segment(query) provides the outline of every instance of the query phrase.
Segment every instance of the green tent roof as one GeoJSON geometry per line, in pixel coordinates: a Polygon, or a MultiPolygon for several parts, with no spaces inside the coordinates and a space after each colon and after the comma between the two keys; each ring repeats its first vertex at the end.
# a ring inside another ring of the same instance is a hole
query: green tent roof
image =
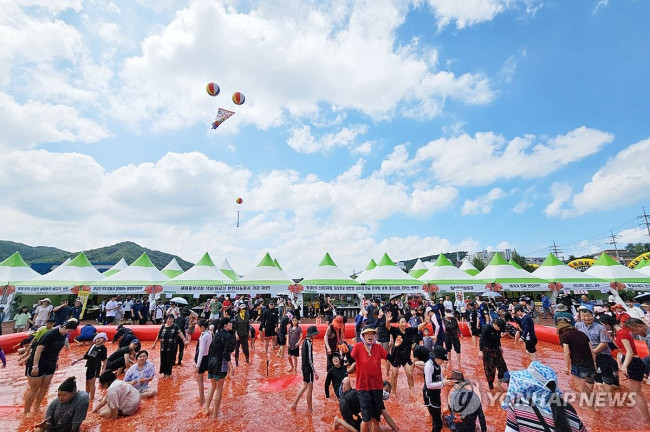
{"type": "Polygon", "coordinates": [[[488,265],[493,266],[506,265],[510,265],[510,263],[505,260],[498,252],[496,252],[488,265]]]}
{"type": "Polygon", "coordinates": [[[146,253],[147,252],[143,252],[141,256],[135,261],[130,265],[133,267],[155,267],[151,261],[146,253]]]}
{"type": "Polygon", "coordinates": [[[81,267],[92,267],[92,265],[89,261],[85,255],[85,253],[81,252],[76,257],[66,264],[64,264],[68,266],[81,267]]]}
{"type": "Polygon", "coordinates": [[[540,266],[562,266],[567,265],[564,263],[551,253],[549,253],[545,260],[543,262],[540,266]]]}
{"type": "Polygon", "coordinates": [[[9,267],[29,267],[25,262],[19,253],[20,252],[14,252],[12,255],[0,263],[0,266],[9,267]]]}
{"type": "Polygon", "coordinates": [[[603,252],[599,257],[594,263],[593,265],[596,266],[614,266],[621,265],[620,263],[615,260],[610,256],[607,254],[603,252]]]}
{"type": "Polygon", "coordinates": [[[330,255],[326,252],[323,258],[319,264],[319,266],[336,266],[336,265],[330,255]]]}
{"type": "Polygon", "coordinates": [[[433,266],[437,267],[450,266],[454,266],[454,265],[445,255],[441,253],[438,257],[433,266]]]}
{"type": "Polygon", "coordinates": [[[519,269],[523,269],[518,263],[511,258],[508,262],[511,265],[519,269]]]}
{"type": "Polygon", "coordinates": [[[214,267],[215,267],[215,265],[210,256],[209,253],[206,252],[201,258],[199,261],[197,261],[195,265],[199,266],[214,267]]]}

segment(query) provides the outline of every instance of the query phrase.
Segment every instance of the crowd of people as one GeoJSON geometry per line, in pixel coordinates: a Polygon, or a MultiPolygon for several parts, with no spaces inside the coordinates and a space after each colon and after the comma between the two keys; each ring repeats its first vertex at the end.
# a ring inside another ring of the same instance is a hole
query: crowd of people
{"type": "MultiPolygon", "coordinates": [[[[450,296],[430,300],[420,296],[366,299],[353,323],[341,315],[324,313],[325,327],[324,338],[326,370],[319,371],[314,360],[313,339],[320,334],[318,326],[300,327],[300,310],[287,298],[280,305],[247,296],[215,297],[206,302],[200,314],[174,302],[161,308],[160,319],[155,311],[144,315],[161,325],[151,350],[160,345],[159,373],[164,379],[172,376],[174,366],[181,366],[185,349],[192,338],[197,339],[194,361],[199,401],[204,415],[219,418],[225,380],[240,365],[240,350],[248,364],[258,338],[264,355],[287,360],[288,373],[302,373],[302,381],[290,409],[296,411],[304,397],[308,414],[314,411],[314,384],[323,374],[325,398],[337,397],[340,412],[333,416],[333,428],[354,431],[376,430],[382,419],[395,431],[400,430],[383,403],[398,391],[398,377],[402,368],[411,394],[415,390],[414,368],[423,372],[422,400],[431,417],[432,431],[438,432],[445,426],[454,432],[487,431],[479,386],[484,381],[490,392],[507,394],[504,404],[507,432],[513,432],[533,423],[550,432],[581,432],[586,430],[573,406],[562,399],[556,373],[538,356],[535,326],[540,311],[529,297],[503,302],[478,297],[451,300],[450,296]],[[503,355],[502,338],[513,338],[517,349],[519,341],[530,362],[526,370],[510,370],[503,355]],[[484,376],[465,377],[461,365],[461,350],[466,342],[478,348],[478,362],[482,363],[484,376]],[[355,326],[354,341],[345,337],[345,325],[355,326]],[[462,327],[467,325],[471,341],[463,342],[462,327]],[[205,372],[210,386],[205,388],[205,372]]],[[[638,307],[632,302],[597,305],[587,297],[576,300],[560,295],[553,306],[541,298],[542,314],[553,317],[564,354],[564,373],[571,375],[582,393],[610,392],[621,386],[621,374],[627,377],[626,385],[641,419],[650,425],[650,414],[641,388],[650,371],[650,357],[640,358],[635,340],[648,337],[649,303],[638,307]]],[[[76,377],[69,377],[59,387],[57,397],[49,404],[44,421],[34,425],[36,431],[78,430],[91,405],[93,413],[104,418],[134,415],[143,400],[157,395],[153,382],[157,370],[132,330],[119,324],[112,342],[118,346],[109,356],[106,335],[87,323],[73,342],[88,345],[85,354],[71,364],[85,360],[85,391],[77,390],[76,377]],[[94,405],[97,379],[105,395],[94,405]]],[[[49,388],[61,351],[68,343],[68,334],[78,329],[75,307],[64,303],[54,308],[48,298],[41,300],[33,315],[23,309],[20,326],[42,325],[19,344],[28,382],[24,413],[40,405],[49,388]]],[[[112,315],[117,297],[106,301],[104,322],[115,323],[125,320],[140,320],[142,299],[133,300],[126,315],[112,315]]]]}

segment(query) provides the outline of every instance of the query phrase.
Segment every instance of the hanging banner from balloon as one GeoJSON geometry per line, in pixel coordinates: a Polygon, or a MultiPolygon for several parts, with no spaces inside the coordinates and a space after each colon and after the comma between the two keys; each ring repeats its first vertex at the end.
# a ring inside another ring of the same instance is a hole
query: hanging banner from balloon
{"type": "Polygon", "coordinates": [[[216,129],[224,122],[234,114],[236,114],[233,112],[219,107],[215,121],[212,124],[212,129],[216,129]]]}

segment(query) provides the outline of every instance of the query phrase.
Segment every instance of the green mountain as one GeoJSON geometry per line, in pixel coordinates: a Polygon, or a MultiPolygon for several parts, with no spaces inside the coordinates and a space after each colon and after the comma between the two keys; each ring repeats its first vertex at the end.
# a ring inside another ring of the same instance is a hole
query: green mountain
{"type": "Polygon", "coordinates": [[[81,252],[85,252],[86,256],[91,263],[116,263],[123,257],[129,265],[134,261],[145,251],[152,262],[158,269],[162,269],[175,257],[181,268],[185,271],[190,268],[193,264],[175,255],[142,247],[132,242],[123,242],[110,246],[82,251],[70,252],[53,247],[37,246],[36,247],[14,242],[0,240],[0,260],[4,259],[15,252],[19,252],[24,260],[29,266],[33,263],[53,263],[60,264],[68,258],[73,258],[81,252]]]}

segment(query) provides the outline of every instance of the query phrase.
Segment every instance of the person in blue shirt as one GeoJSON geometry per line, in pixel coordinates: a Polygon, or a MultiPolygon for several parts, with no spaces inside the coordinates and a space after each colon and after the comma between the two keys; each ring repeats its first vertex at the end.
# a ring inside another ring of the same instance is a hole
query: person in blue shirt
{"type": "Polygon", "coordinates": [[[71,316],[73,308],[68,305],[68,301],[64,300],[59,306],[53,308],[53,315],[55,319],[55,326],[59,326],[65,323],[71,316]]]}
{"type": "Polygon", "coordinates": [[[551,302],[549,297],[542,293],[541,297],[542,307],[544,314],[544,319],[546,319],[550,316],[552,316],[551,307],[551,302]]]}
{"type": "Polygon", "coordinates": [[[519,337],[515,335],[515,343],[517,343],[520,338],[524,340],[526,351],[532,361],[537,361],[536,350],[537,341],[533,319],[530,315],[526,313],[523,306],[519,305],[515,307],[515,314],[520,320],[521,331],[519,337]]]}

